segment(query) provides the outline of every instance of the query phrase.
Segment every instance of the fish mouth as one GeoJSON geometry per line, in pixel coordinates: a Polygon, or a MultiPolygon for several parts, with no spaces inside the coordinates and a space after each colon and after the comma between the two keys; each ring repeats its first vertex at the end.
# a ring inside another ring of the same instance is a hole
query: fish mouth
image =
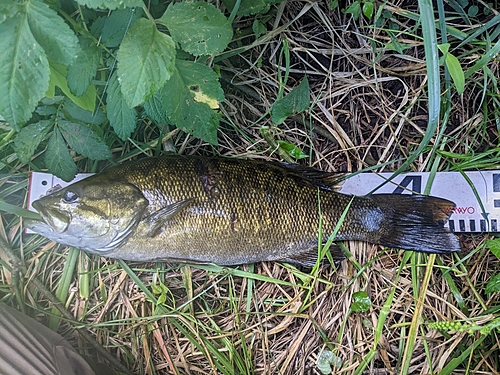
{"type": "MultiPolygon", "coordinates": [[[[48,207],[42,204],[40,200],[35,201],[31,204],[40,214],[43,222],[52,228],[55,232],[60,233],[64,233],[68,229],[70,222],[70,217],[66,214],[61,212],[60,210],[48,207]]],[[[29,224],[36,225],[37,222],[40,223],[40,221],[36,220],[29,224]]]]}

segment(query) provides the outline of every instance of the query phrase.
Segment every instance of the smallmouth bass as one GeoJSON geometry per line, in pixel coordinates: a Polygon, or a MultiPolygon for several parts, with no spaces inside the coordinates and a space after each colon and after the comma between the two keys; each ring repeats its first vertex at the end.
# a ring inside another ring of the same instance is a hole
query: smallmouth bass
{"type": "MultiPolygon", "coordinates": [[[[305,265],[313,265],[317,256],[318,232],[321,211],[323,241],[333,232],[344,211],[349,207],[336,236],[336,240],[358,240],[389,247],[443,254],[461,250],[458,238],[444,226],[455,205],[447,200],[430,196],[376,194],[366,197],[351,196],[337,193],[332,185],[335,176],[330,173],[294,164],[225,158],[169,155],[142,159],[116,166],[68,186],[33,202],[33,207],[40,213],[42,221],[29,220],[27,226],[32,230],[54,241],[92,253],[118,259],[141,261],[166,261],[231,265],[268,261],[279,261],[305,265]]],[[[342,254],[334,254],[334,258],[342,259],[342,254]]]]}

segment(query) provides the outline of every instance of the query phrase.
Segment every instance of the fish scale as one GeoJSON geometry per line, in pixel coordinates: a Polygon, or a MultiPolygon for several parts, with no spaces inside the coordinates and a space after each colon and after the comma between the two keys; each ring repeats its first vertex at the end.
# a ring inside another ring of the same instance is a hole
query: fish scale
{"type": "MultiPolygon", "coordinates": [[[[393,195],[374,195],[367,197],[355,197],[337,193],[332,183],[333,175],[313,168],[290,164],[236,159],[170,155],[125,163],[78,182],[33,203],[44,219],[43,223],[33,224],[33,230],[57,241],[95,253],[122,259],[143,261],[164,260],[187,262],[215,263],[223,265],[250,263],[260,261],[285,261],[308,265],[313,264],[317,255],[318,232],[321,212],[322,230],[325,239],[333,232],[345,210],[346,214],[335,239],[342,240],[360,240],[382,245],[427,252],[444,253],[461,250],[456,237],[443,226],[454,206],[453,202],[433,197],[393,195]],[[87,223],[84,208],[88,202],[98,207],[110,207],[113,216],[122,218],[116,225],[104,221],[100,224],[94,216],[87,223]],[[50,215],[60,215],[58,223],[69,223],[65,232],[52,233],[50,215]],[[108,239],[113,246],[104,246],[104,250],[92,248],[92,238],[102,244],[108,239]],[[75,203],[65,202],[64,197],[79,196],[75,203]],[[101,225],[110,229],[99,231],[100,236],[92,232],[101,225]],[[78,239],[64,239],[77,232],[78,239]]],[[[343,254],[333,254],[340,258],[343,254]]]]}

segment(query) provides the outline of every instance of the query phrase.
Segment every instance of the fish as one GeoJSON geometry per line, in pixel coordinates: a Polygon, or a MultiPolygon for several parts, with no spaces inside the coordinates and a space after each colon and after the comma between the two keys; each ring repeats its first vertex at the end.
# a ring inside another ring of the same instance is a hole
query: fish
{"type": "MultiPolygon", "coordinates": [[[[212,263],[220,265],[234,265],[273,261],[309,266],[314,265],[318,256],[318,245],[335,233],[334,241],[356,240],[392,248],[439,254],[461,251],[459,239],[445,225],[455,206],[453,202],[438,197],[403,194],[374,194],[366,196],[355,196],[338,193],[336,183],[338,175],[303,165],[247,159],[195,156],[165,155],[157,157],[148,157],[114,166],[40,198],[31,204],[41,215],[41,220],[29,220],[26,226],[33,231],[61,244],[106,257],[142,262],[161,261],[188,263],[212,263]]],[[[344,258],[340,250],[331,255],[335,260],[344,258]]]]}

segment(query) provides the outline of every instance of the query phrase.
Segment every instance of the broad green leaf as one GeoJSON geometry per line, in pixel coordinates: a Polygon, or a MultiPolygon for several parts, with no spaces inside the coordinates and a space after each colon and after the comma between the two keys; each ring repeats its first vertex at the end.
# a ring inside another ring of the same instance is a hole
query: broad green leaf
{"type": "Polygon", "coordinates": [[[179,43],[184,50],[196,56],[203,55],[211,55],[219,53],[225,50],[232,38],[233,32],[231,24],[218,8],[213,5],[205,2],[187,3],[189,2],[179,2],[177,3],[171,3],[163,15],[158,22],[166,26],[175,41],[179,43]]]}
{"type": "Polygon", "coordinates": [[[111,153],[108,146],[88,127],[77,123],[73,123],[65,120],[59,120],[58,122],[62,135],[71,148],[83,156],[95,160],[104,160],[111,157],[111,153]]]}
{"type": "Polygon", "coordinates": [[[500,273],[499,273],[490,278],[490,279],[485,289],[485,292],[488,294],[498,292],[500,291],[500,273]]]}
{"type": "Polygon", "coordinates": [[[456,87],[457,91],[460,96],[464,92],[465,84],[465,77],[464,72],[461,67],[459,60],[455,56],[448,52],[445,59],[445,63],[456,87]]]}
{"type": "Polygon", "coordinates": [[[496,239],[486,241],[486,247],[489,248],[492,253],[499,259],[500,259],[500,238],[496,238],[496,239]]]}
{"type": "Polygon", "coordinates": [[[115,72],[110,77],[107,89],[107,117],[116,134],[123,140],[126,140],[135,129],[136,127],[136,120],[137,114],[134,108],[130,108],[125,101],[121,92],[115,72]]]}
{"type": "Polygon", "coordinates": [[[144,4],[142,0],[76,0],[81,5],[87,6],[90,8],[98,9],[96,8],[113,10],[116,9],[123,9],[127,7],[131,8],[136,7],[142,7],[144,4]]]}
{"type": "Polygon", "coordinates": [[[290,93],[283,98],[277,100],[271,107],[271,120],[277,125],[282,124],[290,115],[302,112],[308,109],[310,105],[310,92],[307,77],[305,77],[298,86],[290,91],[290,93]]]}
{"type": "Polygon", "coordinates": [[[367,1],[363,4],[363,8],[362,8],[364,16],[366,17],[371,20],[371,19],[373,15],[374,7],[374,3],[371,1],[367,1]]]}
{"type": "Polygon", "coordinates": [[[353,301],[350,308],[353,312],[368,312],[371,306],[371,301],[368,295],[365,291],[358,291],[353,294],[353,301]]]}
{"type": "Polygon", "coordinates": [[[75,34],[57,13],[41,1],[33,0],[28,0],[26,8],[28,13],[28,22],[33,35],[37,41],[42,47],[47,55],[48,59],[62,64],[67,65],[73,61],[79,51],[78,40],[75,34]]]}
{"type": "Polygon", "coordinates": [[[45,163],[49,171],[49,172],[66,181],[71,181],[76,174],[77,168],[70,154],[66,144],[60,132],[56,127],[50,139],[46,150],[44,154],[45,163]]]}
{"type": "Polygon", "coordinates": [[[143,103],[162,88],[170,77],[175,67],[175,45],[171,37],[158,31],[155,24],[147,19],[141,18],[134,22],[122,42],[118,52],[118,79],[123,96],[130,107],[134,107],[143,103]]]}
{"type": "Polygon", "coordinates": [[[14,16],[20,11],[21,11],[23,7],[22,4],[16,2],[11,0],[5,0],[0,3],[0,23],[4,22],[5,20],[14,16]]]}
{"type": "Polygon", "coordinates": [[[67,74],[68,87],[74,95],[78,97],[84,94],[89,87],[96,74],[101,54],[101,50],[91,39],[82,37],[80,40],[81,50],[78,52],[77,57],[68,67],[67,74]]]}
{"type": "Polygon", "coordinates": [[[149,117],[159,125],[166,125],[171,123],[163,106],[161,92],[154,95],[146,102],[145,102],[143,106],[146,113],[149,117]]]}
{"type": "Polygon", "coordinates": [[[177,60],[174,74],[162,90],[162,101],[168,116],[173,123],[184,131],[213,144],[217,144],[217,132],[219,116],[210,106],[214,106],[224,99],[224,94],[217,79],[217,75],[207,66],[197,63],[181,60],[177,60]]]}
{"type": "Polygon", "coordinates": [[[78,122],[86,124],[92,124],[100,125],[107,121],[107,117],[100,107],[97,107],[95,112],[88,111],[81,108],[76,105],[73,101],[69,100],[65,100],[62,109],[63,114],[64,112],[65,119],[71,120],[72,119],[78,122]]]}
{"type": "Polygon", "coordinates": [[[50,78],[49,87],[45,95],[51,98],[55,97],[55,87],[57,86],[77,105],[83,109],[93,111],[95,107],[96,98],[97,96],[95,87],[92,83],[83,94],[79,97],[72,94],[68,86],[68,83],[66,78],[67,74],[66,70],[67,70],[66,66],[50,61],[50,78]]]}
{"type": "Polygon", "coordinates": [[[54,120],[42,120],[36,123],[31,124],[23,128],[16,136],[14,140],[14,149],[19,159],[23,163],[28,163],[38,147],[40,143],[46,136],[49,131],[54,124],[54,120]]]}
{"type": "MultiPolygon", "coordinates": [[[[237,11],[237,15],[242,16],[246,16],[258,13],[266,13],[270,9],[270,5],[277,1],[255,0],[241,0],[239,7],[237,11]]],[[[225,6],[232,12],[237,1],[238,0],[222,0],[225,6]]]]}
{"type": "Polygon", "coordinates": [[[141,17],[143,13],[141,9],[131,8],[133,9],[122,9],[113,11],[110,16],[106,18],[102,30],[101,37],[101,41],[106,47],[111,48],[118,47],[122,41],[128,29],[132,23],[141,17]]]}
{"type": "Polygon", "coordinates": [[[47,90],[50,72],[46,55],[31,33],[27,20],[26,12],[18,12],[16,15],[0,23],[0,85],[0,113],[15,130],[20,130],[20,125],[29,120],[36,105],[47,90]]]}

